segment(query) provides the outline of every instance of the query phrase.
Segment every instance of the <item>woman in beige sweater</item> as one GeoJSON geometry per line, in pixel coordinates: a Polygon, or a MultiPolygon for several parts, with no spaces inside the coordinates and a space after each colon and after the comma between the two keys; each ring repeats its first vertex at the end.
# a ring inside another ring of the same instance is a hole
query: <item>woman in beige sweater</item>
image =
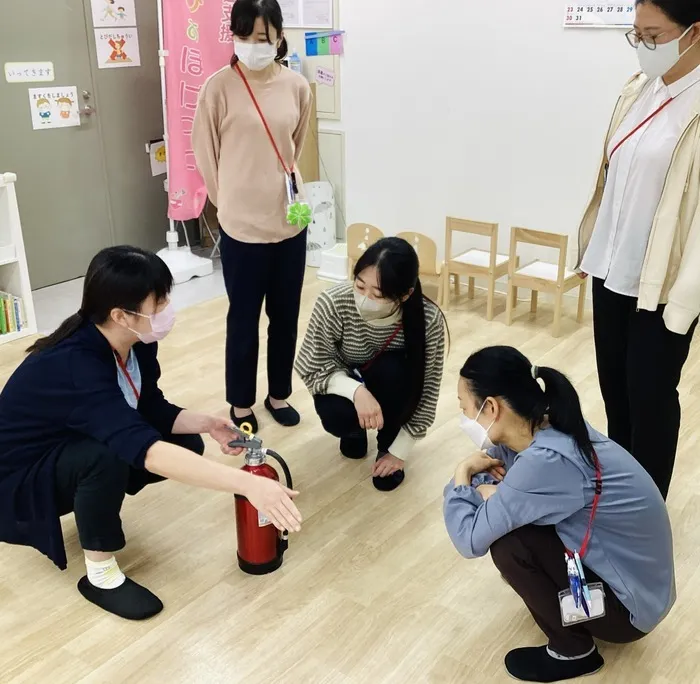
{"type": "Polygon", "coordinates": [[[615,109],[607,138],[595,192],[581,224],[579,242],[579,269],[593,278],[594,324],[599,381],[607,412],[609,437],[632,453],[653,478],[665,498],[669,490],[677,446],[681,413],[677,389],[700,311],[700,0],[638,0],[635,27],[626,37],[637,50],[643,73],[634,77],[624,90],[615,109]]]}
{"type": "Polygon", "coordinates": [[[306,79],[281,65],[288,48],[283,36],[282,13],[277,0],[239,0],[233,5],[231,25],[236,47],[231,65],[214,74],[202,88],[192,135],[194,152],[211,201],[217,206],[221,233],[221,253],[223,273],[230,303],[227,325],[226,358],[226,392],[233,422],[239,426],[248,423],[254,432],[259,428],[252,408],[255,403],[259,339],[258,332],[263,300],[269,320],[267,358],[268,392],[264,405],[278,423],[287,426],[299,424],[299,415],[286,401],[290,395],[300,302],[306,255],[306,231],[287,223],[287,206],[303,183],[296,167],[308,128],[312,103],[311,89],[306,79]]]}

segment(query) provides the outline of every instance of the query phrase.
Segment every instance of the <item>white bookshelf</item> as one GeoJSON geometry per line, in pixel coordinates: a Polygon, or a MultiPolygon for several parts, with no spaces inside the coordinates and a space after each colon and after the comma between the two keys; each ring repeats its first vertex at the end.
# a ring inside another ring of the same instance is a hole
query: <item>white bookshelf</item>
{"type": "Polygon", "coordinates": [[[29,275],[19,213],[15,190],[16,175],[12,173],[0,173],[0,290],[21,297],[23,301],[27,327],[21,331],[0,336],[0,345],[38,333],[29,275]]]}

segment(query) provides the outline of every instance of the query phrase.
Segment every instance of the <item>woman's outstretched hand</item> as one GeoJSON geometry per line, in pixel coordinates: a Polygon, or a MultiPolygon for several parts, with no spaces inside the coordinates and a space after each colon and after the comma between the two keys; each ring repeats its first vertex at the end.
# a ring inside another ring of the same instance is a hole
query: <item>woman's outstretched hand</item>
{"type": "Polygon", "coordinates": [[[290,489],[275,480],[253,475],[251,475],[243,493],[244,495],[256,509],[269,519],[278,530],[299,532],[301,528],[302,516],[292,499],[298,496],[299,492],[290,489]]]}

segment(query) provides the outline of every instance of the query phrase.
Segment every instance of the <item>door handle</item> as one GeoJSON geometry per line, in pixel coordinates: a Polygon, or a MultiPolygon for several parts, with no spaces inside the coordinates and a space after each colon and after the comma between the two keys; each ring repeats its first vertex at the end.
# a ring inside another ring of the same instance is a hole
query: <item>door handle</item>
{"type": "Polygon", "coordinates": [[[94,115],[96,111],[94,107],[90,105],[86,105],[86,106],[80,109],[79,111],[81,116],[90,116],[94,115]]]}

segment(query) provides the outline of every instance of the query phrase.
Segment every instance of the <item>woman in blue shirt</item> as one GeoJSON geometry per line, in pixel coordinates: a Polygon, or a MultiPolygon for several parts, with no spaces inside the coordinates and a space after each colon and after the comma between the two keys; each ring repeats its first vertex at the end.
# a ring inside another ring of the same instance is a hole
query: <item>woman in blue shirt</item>
{"type": "Polygon", "coordinates": [[[88,572],[77,585],[83,597],[108,611],[129,619],[143,619],[159,613],[163,606],[156,596],[123,575],[113,554],[126,546],[119,513],[126,494],[134,495],[147,485],[168,478],[195,486],[244,495],[280,529],[299,530],[301,516],[291,499],[297,494],[277,483],[202,457],[205,445],[199,434],[208,433],[230,455],[231,425],[227,420],[181,409],[167,402],[157,384],[160,376],[156,342],[164,338],[175,323],[169,296],[173,282],[166,264],[154,254],[130,246],[106,248],[93,259],[86,275],[81,309],[48,337],[38,340],[0,393],[0,541],[31,546],[48,556],[58,567],[65,570],[67,563],[59,517],[73,511],[88,572]]]}
{"type": "Polygon", "coordinates": [[[459,395],[464,430],[480,450],[458,466],[455,477],[445,490],[444,514],[448,532],[456,548],[468,559],[489,553],[504,578],[520,596],[549,640],[547,647],[514,649],[506,655],[505,666],[512,676],[525,681],[552,682],[594,673],[605,664],[592,638],[618,643],[634,642],[653,630],[666,616],[676,600],[671,526],[663,498],[650,476],[628,452],[585,423],[577,393],[566,377],[554,369],[534,367],[521,353],[510,347],[490,347],[471,355],[460,372],[459,395]],[[604,584],[605,616],[564,627],[558,592],[570,589],[566,551],[580,552],[586,582],[604,584]]]}

